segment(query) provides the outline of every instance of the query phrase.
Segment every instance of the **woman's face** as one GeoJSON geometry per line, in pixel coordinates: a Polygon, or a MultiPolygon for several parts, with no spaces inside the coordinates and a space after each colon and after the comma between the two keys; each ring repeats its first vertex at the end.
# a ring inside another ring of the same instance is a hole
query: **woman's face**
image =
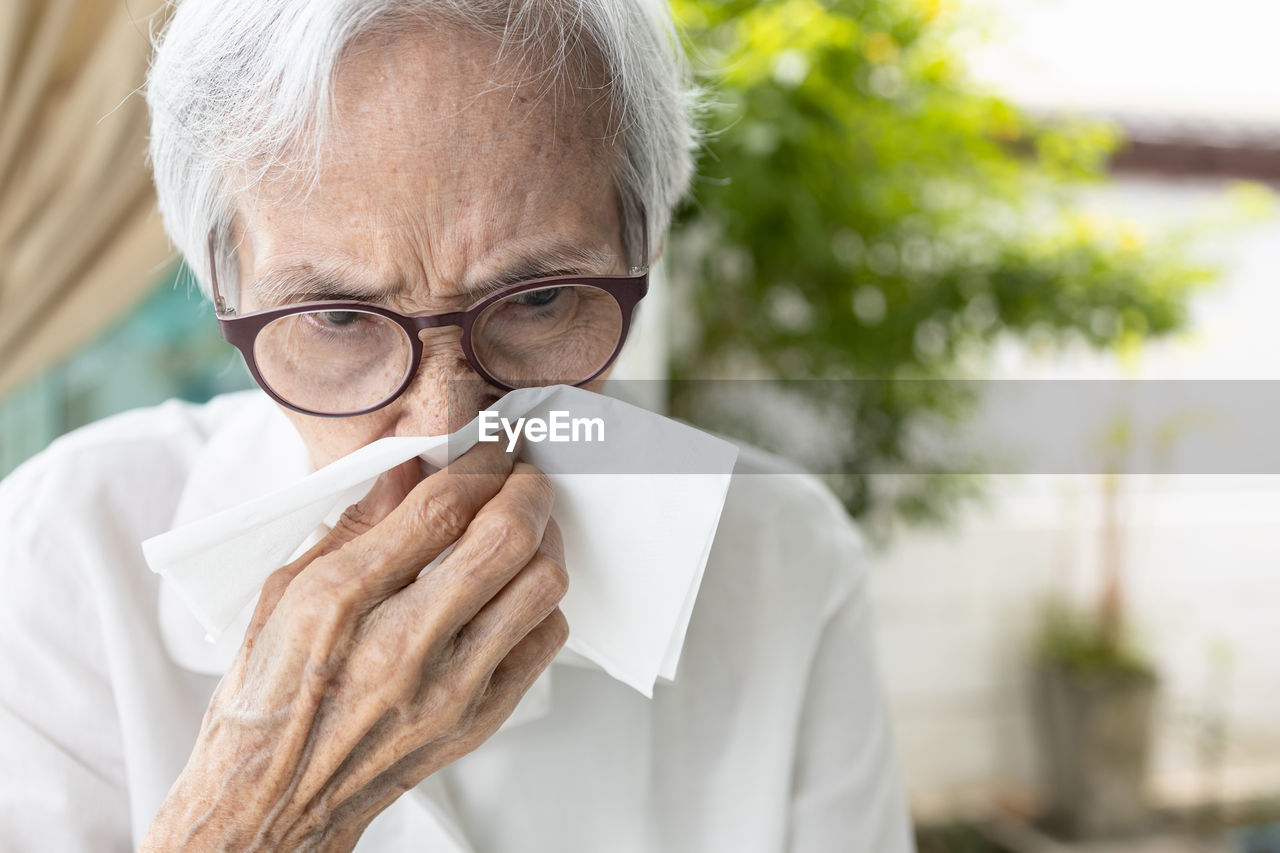
{"type": "MultiPolygon", "coordinates": [[[[506,82],[492,64],[497,45],[485,36],[436,28],[389,40],[360,42],[342,63],[335,84],[335,110],[318,178],[305,193],[286,176],[273,177],[239,198],[236,232],[242,313],[282,303],[266,294],[290,288],[315,300],[318,281],[338,292],[356,291],[403,314],[458,310],[475,302],[477,290],[533,256],[563,258],[547,274],[615,274],[627,272],[612,169],[616,151],[608,138],[601,92],[544,91],[546,79],[521,87],[506,82]]],[[[411,387],[393,403],[371,414],[345,418],[317,418],[286,411],[310,449],[313,463],[319,467],[383,436],[441,434],[456,429],[504,393],[482,381],[468,365],[459,343],[458,328],[423,331],[424,357],[411,387]]]]}

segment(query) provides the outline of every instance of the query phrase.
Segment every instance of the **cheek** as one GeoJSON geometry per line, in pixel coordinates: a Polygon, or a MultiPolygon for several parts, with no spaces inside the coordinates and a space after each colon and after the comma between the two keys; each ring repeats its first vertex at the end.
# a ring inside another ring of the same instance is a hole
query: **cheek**
{"type": "Polygon", "coordinates": [[[464,377],[447,383],[445,392],[447,412],[443,417],[432,424],[432,432],[455,432],[476,418],[482,410],[491,409],[505,392],[488,384],[468,368],[464,377]]]}

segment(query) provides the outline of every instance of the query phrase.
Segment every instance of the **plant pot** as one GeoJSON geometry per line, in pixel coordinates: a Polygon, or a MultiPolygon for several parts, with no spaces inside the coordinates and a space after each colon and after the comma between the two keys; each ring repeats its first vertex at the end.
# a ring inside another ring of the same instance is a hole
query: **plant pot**
{"type": "Polygon", "coordinates": [[[1152,733],[1156,679],[1152,673],[1132,670],[1080,672],[1052,662],[1039,666],[1036,680],[1038,723],[1048,808],[1045,823],[1047,828],[1072,838],[1098,838],[1131,835],[1149,827],[1152,818],[1143,793],[1152,733]]]}

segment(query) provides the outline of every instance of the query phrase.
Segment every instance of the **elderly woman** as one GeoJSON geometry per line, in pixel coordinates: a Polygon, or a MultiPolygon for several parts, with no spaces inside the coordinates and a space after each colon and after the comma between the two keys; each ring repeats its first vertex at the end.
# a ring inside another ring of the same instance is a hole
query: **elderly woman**
{"type": "MultiPolygon", "coordinates": [[[[66,437],[0,487],[0,847],[7,851],[609,851],[905,851],[911,847],[883,700],[875,679],[858,539],[831,495],[801,476],[734,477],[675,679],[647,699],[596,670],[562,663],[557,654],[571,629],[557,606],[569,580],[547,477],[488,443],[434,473],[412,463],[392,470],[315,545],[272,576],[228,655],[202,650],[141,558],[139,543],[185,519],[255,496],[384,436],[444,433],[512,388],[549,383],[596,385],[608,372],[691,169],[690,97],[666,10],[633,0],[184,0],[163,33],[149,83],[154,169],[164,221],[265,391],[131,413],[66,437]],[[530,684],[551,664],[559,667],[548,712],[525,720],[510,716],[530,684]],[[418,572],[457,539],[456,548],[432,573],[418,572]]],[[[739,473],[772,470],[748,449],[739,473]]]]}

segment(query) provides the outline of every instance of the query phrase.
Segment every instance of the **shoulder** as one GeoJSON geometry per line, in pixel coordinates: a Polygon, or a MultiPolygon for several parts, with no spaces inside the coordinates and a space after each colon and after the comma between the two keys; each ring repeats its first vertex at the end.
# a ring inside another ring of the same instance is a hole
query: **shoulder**
{"type": "Polygon", "coordinates": [[[254,390],[221,395],[202,405],[174,399],[156,406],[136,409],[106,418],[72,431],[52,442],[48,448],[17,469],[15,475],[22,473],[24,469],[50,467],[65,459],[139,450],[154,449],[158,443],[198,445],[232,417],[257,404],[262,395],[254,390]]]}
{"type": "Polygon", "coordinates": [[[813,615],[812,608],[819,607],[824,615],[861,583],[866,561],[862,536],[846,509],[825,484],[787,460],[742,443],[712,553],[720,572],[739,584],[746,583],[758,586],[776,600],[790,600],[813,615]]]}
{"type": "Polygon", "coordinates": [[[0,481],[0,628],[5,666],[21,666],[23,661],[54,661],[84,681],[105,666],[101,653],[105,613],[133,603],[139,607],[135,615],[153,612],[145,603],[154,583],[142,560],[140,541],[167,528],[193,461],[206,441],[243,401],[221,398],[205,406],[174,401],[109,418],[68,434],[0,481]]]}
{"type": "Polygon", "coordinates": [[[111,417],[66,434],[0,481],[0,527],[12,536],[72,536],[83,523],[128,527],[131,534],[144,536],[163,528],[170,520],[174,502],[196,457],[221,426],[254,404],[255,392],[225,395],[203,405],[175,400],[111,417]]]}
{"type": "Polygon", "coordinates": [[[781,459],[742,445],[688,629],[675,695],[688,702],[725,701],[725,713],[751,713],[761,726],[778,724],[775,712],[797,716],[806,694],[806,680],[822,645],[826,629],[840,614],[858,606],[865,596],[867,564],[860,532],[840,501],[821,481],[781,459]]]}

